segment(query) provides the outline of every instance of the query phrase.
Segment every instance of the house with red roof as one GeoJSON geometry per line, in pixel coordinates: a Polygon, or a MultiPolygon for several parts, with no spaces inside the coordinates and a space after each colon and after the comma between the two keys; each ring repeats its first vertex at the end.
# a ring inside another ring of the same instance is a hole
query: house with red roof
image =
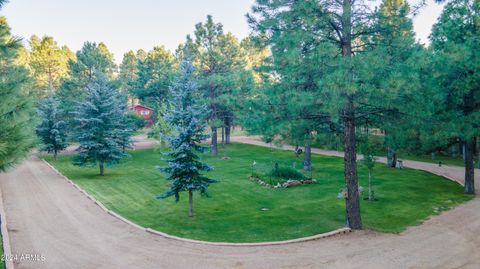
{"type": "Polygon", "coordinates": [[[138,104],[135,104],[131,109],[134,113],[144,118],[147,124],[147,126],[152,126],[154,123],[153,118],[153,114],[154,110],[146,106],[138,104]]]}

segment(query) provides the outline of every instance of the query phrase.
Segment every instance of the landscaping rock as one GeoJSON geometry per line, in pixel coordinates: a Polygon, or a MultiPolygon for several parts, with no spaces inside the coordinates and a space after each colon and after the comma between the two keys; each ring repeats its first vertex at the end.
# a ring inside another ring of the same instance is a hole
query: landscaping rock
{"type": "Polygon", "coordinates": [[[285,188],[286,188],[295,186],[309,184],[313,184],[317,182],[314,180],[288,180],[288,181],[280,185],[285,188]]]}
{"type": "Polygon", "coordinates": [[[289,180],[283,183],[277,183],[276,185],[272,185],[266,182],[259,178],[252,176],[250,176],[249,179],[259,184],[260,185],[265,186],[271,188],[276,188],[274,189],[281,188],[287,188],[296,186],[300,185],[311,184],[315,184],[317,181],[315,179],[303,180],[289,180]]]}

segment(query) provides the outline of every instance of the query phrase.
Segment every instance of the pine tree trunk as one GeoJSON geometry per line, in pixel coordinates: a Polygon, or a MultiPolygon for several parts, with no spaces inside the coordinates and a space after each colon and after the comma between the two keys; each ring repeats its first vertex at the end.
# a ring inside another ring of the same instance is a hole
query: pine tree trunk
{"type": "MultiPolygon", "coordinates": [[[[347,190],[346,201],[347,226],[353,229],[362,229],[362,224],[360,212],[360,203],[358,189],[358,184],[356,158],[356,142],[355,117],[353,99],[354,97],[346,92],[345,94],[347,98],[344,109],[344,135],[345,155],[344,159],[345,171],[345,181],[347,190]]],[[[342,5],[342,16],[341,20],[343,36],[342,37],[342,57],[352,57],[352,4],[351,0],[343,0],[342,5]]],[[[350,80],[350,77],[345,77],[345,79],[350,80]]]]}
{"type": "MultiPolygon", "coordinates": [[[[477,168],[480,169],[480,151],[477,147],[476,151],[477,149],[477,155],[478,153],[477,159],[478,157],[477,162],[477,168]]],[[[477,142],[476,140],[475,142],[477,142]]]]}
{"type": "Polygon", "coordinates": [[[474,155],[475,156],[475,154],[477,154],[477,158],[475,161],[475,157],[474,158],[474,163],[477,162],[477,168],[480,169],[480,151],[478,143],[477,144],[478,137],[476,137],[474,138],[475,142],[475,146],[474,155]]]}
{"type": "Polygon", "coordinates": [[[473,159],[475,147],[475,138],[473,138],[463,143],[465,144],[464,145],[465,161],[465,177],[464,192],[467,194],[475,194],[474,179],[474,161],[473,159]]]}
{"type": "Polygon", "coordinates": [[[355,121],[353,110],[353,103],[350,96],[345,109],[344,121],[345,151],[344,161],[345,169],[345,180],[347,191],[346,200],[346,204],[347,226],[353,229],[362,229],[362,224],[360,212],[360,200],[358,190],[357,165],[356,164],[356,144],[355,121]]]}
{"type": "Polygon", "coordinates": [[[211,152],[212,156],[217,156],[218,152],[217,143],[217,128],[215,127],[211,127],[212,132],[211,143],[211,152]]]}
{"type": "Polygon", "coordinates": [[[189,192],[189,210],[188,215],[189,217],[193,217],[193,195],[192,190],[187,191],[189,192]]]}
{"type": "Polygon", "coordinates": [[[221,142],[223,147],[225,144],[225,128],[223,127],[221,129],[221,133],[222,139],[221,142]]]}
{"type": "Polygon", "coordinates": [[[436,152],[434,151],[432,151],[431,156],[432,160],[436,160],[436,152]]]}
{"type": "Polygon", "coordinates": [[[104,176],[104,162],[100,162],[99,166],[100,172],[100,176],[104,176]]]}
{"type": "Polygon", "coordinates": [[[230,127],[229,125],[225,127],[225,142],[226,144],[230,144],[231,129],[231,125],[230,127]]]}
{"type": "Polygon", "coordinates": [[[54,159],[56,162],[57,158],[57,151],[55,148],[54,153],[54,159]]]}
{"type": "Polygon", "coordinates": [[[304,170],[306,171],[310,171],[311,169],[311,147],[310,142],[306,142],[305,145],[304,160],[303,165],[304,163],[304,170]]]}

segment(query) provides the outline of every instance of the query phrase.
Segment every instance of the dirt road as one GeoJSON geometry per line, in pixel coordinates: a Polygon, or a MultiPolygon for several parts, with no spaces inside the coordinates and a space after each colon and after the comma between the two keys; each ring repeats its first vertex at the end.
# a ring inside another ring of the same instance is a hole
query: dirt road
{"type": "Polygon", "coordinates": [[[474,200],[426,221],[423,225],[413,227],[399,235],[383,234],[367,231],[356,232],[338,237],[281,246],[259,247],[224,247],[210,246],[181,242],[156,236],[130,226],[106,213],[37,158],[32,157],[17,168],[5,174],[0,174],[0,187],[3,197],[13,254],[34,254],[45,257],[45,261],[15,261],[16,268],[198,268],[480,268],[480,198],[474,200]]]}

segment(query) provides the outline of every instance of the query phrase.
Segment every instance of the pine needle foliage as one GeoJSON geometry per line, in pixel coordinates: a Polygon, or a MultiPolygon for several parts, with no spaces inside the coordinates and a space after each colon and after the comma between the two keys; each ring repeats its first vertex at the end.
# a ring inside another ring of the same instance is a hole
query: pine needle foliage
{"type": "MultiPolygon", "coordinates": [[[[22,160],[34,145],[35,143],[33,126],[34,112],[32,100],[29,93],[29,89],[31,82],[28,72],[24,67],[18,66],[15,62],[22,47],[18,39],[14,38],[10,33],[10,29],[4,17],[0,17],[0,171],[4,171],[22,160]]],[[[0,1],[1,5],[6,1],[0,1]]]]}

